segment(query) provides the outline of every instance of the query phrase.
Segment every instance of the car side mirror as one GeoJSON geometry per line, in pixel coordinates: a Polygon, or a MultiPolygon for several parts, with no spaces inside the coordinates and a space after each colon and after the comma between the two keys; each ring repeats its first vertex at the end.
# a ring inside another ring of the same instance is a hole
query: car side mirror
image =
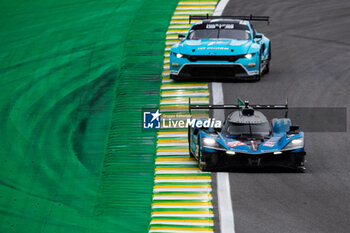
{"type": "Polygon", "coordinates": [[[178,34],[178,39],[182,39],[181,40],[185,38],[186,36],[183,34],[178,34]]]}
{"type": "Polygon", "coordinates": [[[215,132],[220,132],[221,131],[221,127],[214,127],[215,132]]]}
{"type": "Polygon", "coordinates": [[[213,127],[205,128],[207,127],[202,127],[202,129],[206,129],[208,133],[216,133],[221,131],[221,127],[213,127]]]}
{"type": "Polygon", "coordinates": [[[295,124],[293,127],[293,125],[289,127],[289,129],[288,133],[290,134],[294,133],[298,133],[299,129],[299,126],[295,126],[295,124]]]}
{"type": "Polygon", "coordinates": [[[255,39],[262,39],[262,35],[260,34],[256,34],[255,37],[255,39]]]}

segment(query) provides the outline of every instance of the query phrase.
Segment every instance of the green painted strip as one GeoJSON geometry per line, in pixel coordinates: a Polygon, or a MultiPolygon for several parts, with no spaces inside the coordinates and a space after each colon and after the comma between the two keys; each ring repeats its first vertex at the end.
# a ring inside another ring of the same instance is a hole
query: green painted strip
{"type": "MultiPolygon", "coordinates": [[[[160,87],[159,77],[163,67],[163,52],[165,45],[165,35],[171,15],[175,8],[177,2],[165,2],[161,0],[153,0],[145,2],[136,3],[138,11],[130,13],[134,15],[135,20],[130,20],[127,25],[130,30],[126,35],[123,53],[121,72],[118,77],[119,83],[116,95],[111,128],[109,136],[100,190],[101,194],[96,208],[99,215],[111,216],[129,226],[127,232],[147,232],[149,222],[151,214],[152,191],[154,172],[154,164],[157,133],[153,131],[141,130],[143,108],[147,107],[156,109],[159,103],[160,87]],[[143,43],[139,43],[140,35],[142,35],[143,43]]],[[[131,4],[128,0],[126,5],[131,4]]]]}
{"type": "Polygon", "coordinates": [[[30,233],[47,232],[102,233],[141,233],[147,231],[150,209],[154,169],[155,133],[140,132],[141,106],[150,107],[157,106],[159,102],[159,77],[162,70],[166,29],[178,1],[151,0],[47,1],[2,0],[0,12],[0,44],[1,54],[0,75],[0,125],[1,130],[0,151],[0,232],[23,232],[30,233]],[[108,145],[105,140],[109,134],[108,145]],[[112,110],[113,121],[111,126],[112,110]]]}

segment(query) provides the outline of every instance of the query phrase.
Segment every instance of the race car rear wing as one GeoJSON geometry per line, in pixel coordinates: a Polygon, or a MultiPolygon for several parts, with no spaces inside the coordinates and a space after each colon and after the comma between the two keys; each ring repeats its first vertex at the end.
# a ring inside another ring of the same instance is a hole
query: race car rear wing
{"type": "Polygon", "coordinates": [[[194,109],[202,109],[200,110],[209,109],[229,109],[233,110],[236,109],[240,109],[251,108],[255,110],[286,110],[285,117],[289,116],[288,115],[288,100],[287,98],[285,104],[279,105],[250,105],[248,101],[246,101],[243,103],[239,98],[238,101],[239,104],[235,105],[234,104],[224,105],[195,105],[191,104],[191,98],[189,98],[189,112],[191,115],[191,110],[194,109]]]}
{"type": "Polygon", "coordinates": [[[237,19],[251,21],[266,21],[269,25],[269,16],[255,16],[251,15],[247,16],[209,16],[209,14],[205,14],[207,15],[190,15],[189,18],[189,22],[190,24],[192,20],[196,20],[211,19],[237,19]]]}

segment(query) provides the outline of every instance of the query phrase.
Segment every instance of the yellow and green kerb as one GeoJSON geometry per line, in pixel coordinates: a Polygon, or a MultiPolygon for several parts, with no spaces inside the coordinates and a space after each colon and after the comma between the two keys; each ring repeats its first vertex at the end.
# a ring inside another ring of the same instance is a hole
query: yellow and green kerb
{"type": "MultiPolygon", "coordinates": [[[[197,161],[189,156],[187,128],[173,128],[159,130],[157,137],[157,145],[153,194],[152,211],[149,232],[155,233],[174,232],[192,232],[213,233],[214,218],[212,202],[212,196],[211,173],[200,171],[197,161]]],[[[179,33],[186,34],[191,25],[188,22],[189,15],[200,15],[213,13],[218,1],[203,0],[199,1],[190,1],[182,0],[178,4],[170,23],[166,36],[166,46],[164,56],[164,70],[162,74],[162,79],[160,108],[163,119],[171,116],[173,120],[177,117],[181,118],[188,113],[188,99],[191,98],[191,103],[200,104],[209,104],[209,96],[208,83],[185,83],[173,82],[169,77],[169,59],[171,46],[176,43],[180,42],[177,37],[179,33]]],[[[201,116],[208,117],[208,111],[197,112],[195,116],[201,116]]]]}

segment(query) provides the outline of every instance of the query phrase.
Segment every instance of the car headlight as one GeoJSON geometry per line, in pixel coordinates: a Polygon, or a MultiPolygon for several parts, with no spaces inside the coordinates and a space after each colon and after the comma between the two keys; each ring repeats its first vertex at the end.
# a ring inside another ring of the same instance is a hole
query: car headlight
{"type": "Polygon", "coordinates": [[[299,149],[304,147],[304,139],[302,138],[297,138],[299,139],[294,139],[287,144],[283,149],[284,150],[286,150],[299,149]]]}
{"type": "Polygon", "coordinates": [[[183,56],[184,55],[179,53],[177,54],[176,55],[177,58],[182,58],[183,56]]]}
{"type": "Polygon", "coordinates": [[[226,149],[219,143],[214,139],[212,138],[206,137],[205,136],[202,140],[203,147],[216,150],[226,151],[226,149]]]}
{"type": "Polygon", "coordinates": [[[216,144],[216,140],[211,138],[203,138],[203,143],[206,145],[212,146],[212,145],[216,144]]]}
{"type": "Polygon", "coordinates": [[[245,58],[250,59],[252,58],[253,54],[247,54],[246,53],[245,58]]]}

